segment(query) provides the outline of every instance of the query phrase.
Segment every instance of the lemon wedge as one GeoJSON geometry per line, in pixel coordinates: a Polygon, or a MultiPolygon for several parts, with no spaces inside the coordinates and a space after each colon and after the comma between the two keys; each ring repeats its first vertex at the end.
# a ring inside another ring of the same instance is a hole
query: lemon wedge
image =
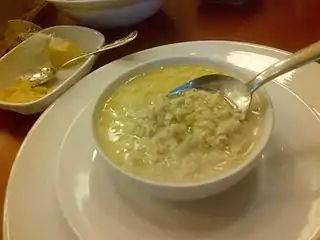
{"type": "MultiPolygon", "coordinates": [[[[49,54],[50,60],[53,66],[58,67],[59,67],[66,62],[73,58],[78,56],[82,54],[83,52],[78,45],[73,42],[63,39],[55,37],[52,37],[50,42],[49,45],[49,54]]],[[[69,64],[72,65],[74,64],[69,64]]]]}

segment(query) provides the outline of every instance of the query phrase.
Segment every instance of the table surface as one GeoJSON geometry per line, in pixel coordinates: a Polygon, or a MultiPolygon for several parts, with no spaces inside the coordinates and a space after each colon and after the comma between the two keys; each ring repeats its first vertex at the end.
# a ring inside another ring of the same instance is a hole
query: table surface
{"type": "MultiPolygon", "coordinates": [[[[135,26],[119,29],[100,29],[106,36],[107,41],[111,41],[129,32],[134,29],[138,30],[140,34],[138,39],[132,43],[120,48],[111,51],[101,56],[95,67],[97,68],[115,59],[140,50],[160,45],[183,41],[202,40],[228,40],[255,43],[274,47],[290,51],[294,51],[320,39],[319,15],[320,9],[320,0],[268,0],[251,0],[258,3],[242,8],[231,8],[212,5],[209,0],[166,0],[162,11],[145,21],[135,26]]],[[[39,116],[26,116],[0,110],[0,205],[3,206],[7,183],[11,168],[18,150],[26,135],[39,116]]],[[[74,24],[74,22],[50,6],[46,6],[34,21],[41,26],[46,27],[58,24],[74,24]]],[[[1,215],[4,210],[1,206],[1,215]]]]}

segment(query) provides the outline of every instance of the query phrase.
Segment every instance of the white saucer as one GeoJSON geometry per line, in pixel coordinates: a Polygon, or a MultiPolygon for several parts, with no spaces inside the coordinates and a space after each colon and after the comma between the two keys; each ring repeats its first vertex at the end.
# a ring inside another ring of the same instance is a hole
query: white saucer
{"type": "Polygon", "coordinates": [[[187,203],[176,203],[154,199],[147,196],[128,186],[116,187],[120,184],[107,170],[107,165],[97,155],[91,134],[90,121],[93,106],[90,105],[74,119],[65,137],[59,153],[58,162],[57,190],[61,206],[66,217],[81,239],[85,240],[94,239],[101,240],[111,235],[113,239],[131,240],[146,239],[150,240],[167,239],[203,240],[208,239],[268,240],[278,236],[282,240],[298,239],[303,233],[303,240],[309,239],[314,233],[320,223],[320,219],[309,219],[309,214],[320,213],[320,193],[318,188],[320,184],[320,175],[318,175],[320,151],[316,155],[316,146],[320,146],[320,123],[304,102],[278,83],[272,83],[266,87],[274,104],[276,122],[275,131],[261,166],[256,170],[241,183],[231,189],[226,193],[206,200],[187,203]]]}
{"type": "Polygon", "coordinates": [[[92,110],[92,102],[102,90],[106,82],[133,66],[142,64],[150,59],[193,54],[201,56],[213,56],[253,71],[259,71],[285,55],[284,52],[260,46],[227,42],[197,42],[169,45],[141,52],[109,64],[85,78],[63,96],[42,116],[29,134],[18,155],[9,181],[5,209],[4,230],[5,240],[74,239],[59,211],[54,192],[55,165],[59,170],[57,177],[57,189],[62,210],[69,224],[81,239],[119,239],[124,240],[151,239],[213,239],[249,239],[309,240],[317,233],[320,225],[319,193],[320,185],[319,166],[320,152],[317,148],[320,142],[320,128],[316,110],[320,108],[319,83],[320,66],[313,64],[277,80],[283,85],[272,84],[268,86],[276,108],[276,131],[261,166],[235,187],[223,195],[196,203],[171,203],[150,198],[139,193],[127,186],[115,188],[108,174],[106,166],[95,154],[94,147],[89,128],[89,115],[92,110]],[[300,94],[310,107],[299,100],[293,93],[300,94]]]}

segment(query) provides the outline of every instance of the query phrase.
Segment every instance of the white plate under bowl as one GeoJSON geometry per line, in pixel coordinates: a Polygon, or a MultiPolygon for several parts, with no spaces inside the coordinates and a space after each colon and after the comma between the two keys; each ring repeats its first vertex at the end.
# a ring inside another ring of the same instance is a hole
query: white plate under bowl
{"type": "MultiPolygon", "coordinates": [[[[266,87],[274,105],[276,122],[274,132],[263,158],[261,165],[241,182],[224,193],[202,201],[184,202],[161,201],[147,196],[136,188],[134,182],[125,181],[118,175],[113,175],[111,171],[107,171],[108,164],[97,156],[89,126],[92,113],[92,105],[90,105],[74,119],[64,139],[58,158],[59,165],[58,169],[57,190],[62,209],[72,226],[83,240],[95,239],[100,240],[112,235],[112,239],[133,240],[143,239],[154,240],[160,239],[167,240],[175,239],[194,240],[216,239],[223,240],[235,239],[240,240],[268,240],[275,236],[279,236],[281,240],[288,240],[297,239],[305,228],[305,224],[309,217],[310,211],[316,210],[320,215],[320,208],[314,209],[313,203],[317,203],[319,197],[314,190],[314,185],[319,186],[320,182],[320,167],[319,157],[320,150],[315,152],[316,146],[320,146],[320,123],[307,106],[292,93],[282,86],[276,83],[271,83],[266,87]],[[293,120],[302,127],[298,128],[296,124],[287,124],[293,120]],[[289,231],[282,231],[289,228],[293,228],[289,231]]],[[[320,223],[320,219],[314,219],[320,223]]]]}
{"type": "Polygon", "coordinates": [[[89,114],[93,103],[108,81],[124,72],[127,68],[144,63],[153,59],[191,55],[219,58],[249,71],[258,72],[288,54],[282,51],[256,45],[228,42],[205,41],[176,44],[155,48],[132,55],[109,64],[91,74],[65,94],[43,114],[28,135],[15,161],[8,185],[4,210],[4,240],[70,240],[75,239],[63,218],[56,200],[55,189],[55,172],[58,161],[67,166],[74,166],[79,170],[76,175],[70,168],[66,177],[65,187],[57,186],[60,194],[61,207],[68,222],[77,234],[84,239],[99,239],[105,228],[110,230],[104,239],[150,239],[154,238],[173,239],[180,237],[186,239],[211,239],[215,233],[216,239],[223,240],[227,234],[237,234],[236,238],[258,239],[293,240],[306,240],[315,239],[320,225],[319,195],[320,185],[319,175],[320,155],[318,148],[319,144],[319,125],[316,117],[320,108],[319,83],[320,68],[316,63],[277,79],[278,84],[272,84],[267,88],[274,99],[276,114],[276,131],[262,165],[233,189],[223,195],[200,202],[203,207],[193,203],[174,204],[145,197],[125,186],[121,189],[114,188],[107,174],[106,165],[97,157],[92,157],[95,152],[89,129],[89,114]],[[71,155],[66,146],[73,146],[75,136],[81,137],[71,155]],[[299,100],[294,94],[302,96],[309,105],[299,100]],[[229,204],[229,209],[219,208],[224,204],[229,204]],[[71,192],[66,196],[65,189],[70,187],[71,192]],[[73,157],[78,157],[78,162],[75,166],[73,157]],[[102,219],[109,219],[104,223],[98,222],[102,219]],[[94,216],[99,217],[92,222],[94,216]],[[77,215],[71,217],[71,212],[77,215]],[[275,175],[271,180],[270,174],[275,175]],[[80,153],[87,154],[80,157],[80,153]],[[60,161],[65,158],[65,163],[60,161]]]}

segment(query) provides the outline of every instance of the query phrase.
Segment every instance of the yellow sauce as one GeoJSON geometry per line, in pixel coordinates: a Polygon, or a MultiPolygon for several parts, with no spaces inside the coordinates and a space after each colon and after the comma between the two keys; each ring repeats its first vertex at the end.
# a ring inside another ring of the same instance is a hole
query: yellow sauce
{"type": "Polygon", "coordinates": [[[31,83],[28,81],[17,81],[12,84],[6,87],[0,91],[0,100],[8,102],[19,103],[24,103],[34,101],[41,98],[50,92],[51,90],[50,88],[43,86],[39,86],[33,87],[31,83]]]}

